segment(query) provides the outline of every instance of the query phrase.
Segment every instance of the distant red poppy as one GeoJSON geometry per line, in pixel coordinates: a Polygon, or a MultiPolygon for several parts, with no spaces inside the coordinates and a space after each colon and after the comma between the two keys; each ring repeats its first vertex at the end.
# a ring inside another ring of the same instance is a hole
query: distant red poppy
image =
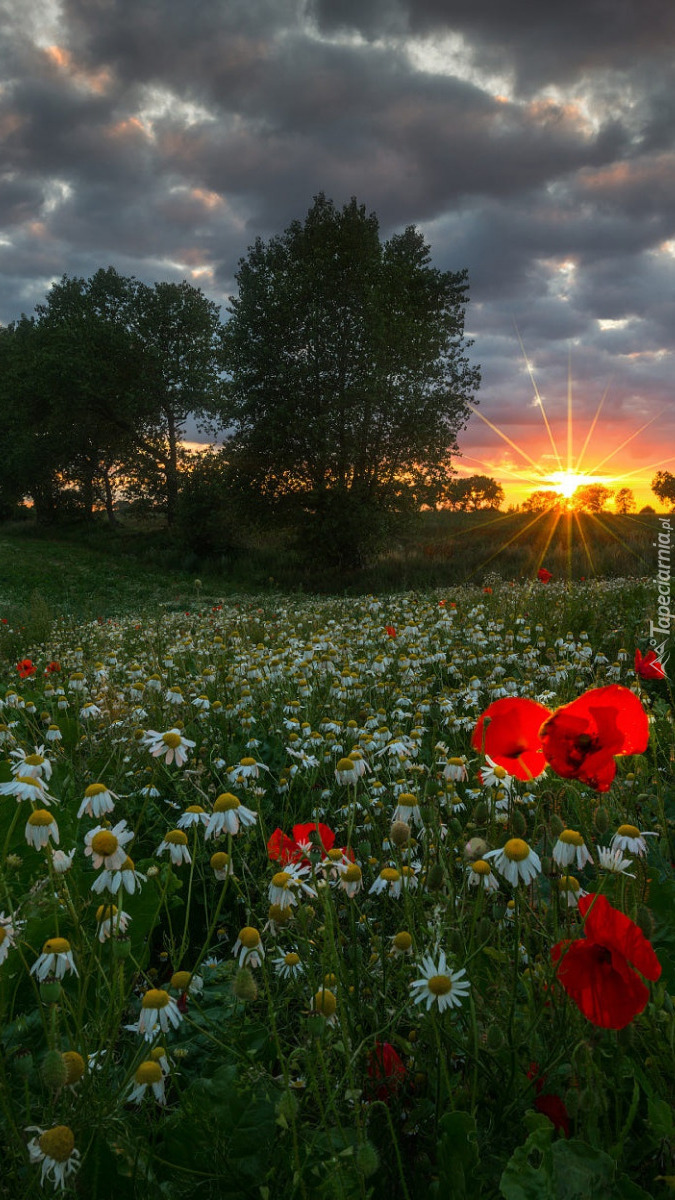
{"type": "Polygon", "coordinates": [[[617,684],[589,690],[574,701],[556,710],[545,722],[540,731],[541,743],[546,761],[556,773],[564,778],[575,778],[602,793],[608,790],[616,772],[614,757],[644,752],[648,743],[648,718],[638,697],[627,688],[617,684]]]}
{"type": "Polygon", "coordinates": [[[571,1134],[569,1113],[562,1099],[554,1093],[543,1093],[546,1076],[540,1074],[537,1062],[532,1062],[526,1075],[533,1083],[535,1094],[534,1106],[537,1111],[543,1113],[551,1121],[555,1128],[563,1133],[565,1137],[569,1138],[571,1134]]]}
{"type": "Polygon", "coordinates": [[[390,1043],[376,1041],[375,1046],[369,1056],[367,1068],[369,1078],[377,1085],[374,1091],[375,1098],[386,1103],[399,1092],[406,1074],[406,1069],[399,1055],[390,1043]]]}
{"type": "Polygon", "coordinates": [[[538,570],[537,575],[538,579],[543,583],[547,583],[553,578],[553,574],[545,568],[542,567],[538,570]]]}
{"type": "Polygon", "coordinates": [[[550,710],[543,705],[527,698],[517,698],[504,697],[493,702],[480,717],[472,735],[471,744],[475,749],[482,750],[495,762],[510,774],[522,780],[528,780],[542,774],[546,764],[539,736],[539,730],[546,719],[551,716],[550,710]]]}
{"type": "Polygon", "coordinates": [[[438,602],[440,607],[445,607],[446,603],[447,602],[443,599],[438,602]]]}
{"type": "MultiPolygon", "coordinates": [[[[298,862],[306,859],[305,853],[302,847],[315,842],[311,837],[312,833],[316,833],[317,826],[314,822],[293,825],[292,837],[288,837],[280,828],[276,829],[269,838],[267,845],[268,856],[270,860],[283,863],[298,862]]],[[[335,833],[323,823],[319,823],[318,827],[320,840],[322,848],[327,851],[333,847],[335,840],[335,833]]]]}
{"type": "Polygon", "coordinates": [[[395,627],[391,625],[387,625],[385,628],[385,632],[389,637],[394,638],[398,635],[395,627]]]}
{"type": "Polygon", "coordinates": [[[640,650],[636,648],[635,657],[635,670],[637,675],[644,680],[662,679],[666,678],[665,670],[655,651],[651,649],[643,656],[640,650]]]}
{"type": "Polygon", "coordinates": [[[494,590],[490,587],[483,587],[483,592],[487,594],[492,594],[492,590],[494,590]]]}
{"type": "Polygon", "coordinates": [[[636,924],[609,903],[605,896],[590,893],[578,901],[579,914],[585,918],[582,938],[573,941],[565,940],[551,948],[552,961],[557,964],[557,979],[586,1018],[599,1028],[622,1029],[644,1010],[649,999],[649,990],[639,975],[653,981],[660,977],[661,966],[650,943],[636,924]]]}
{"type": "Polygon", "coordinates": [[[36,668],[32,661],[27,657],[16,664],[17,671],[21,679],[24,679],[33,676],[36,672],[36,668]]]}
{"type": "Polygon", "coordinates": [[[45,675],[51,674],[60,672],[61,667],[59,662],[53,660],[48,663],[45,669],[45,675]]]}

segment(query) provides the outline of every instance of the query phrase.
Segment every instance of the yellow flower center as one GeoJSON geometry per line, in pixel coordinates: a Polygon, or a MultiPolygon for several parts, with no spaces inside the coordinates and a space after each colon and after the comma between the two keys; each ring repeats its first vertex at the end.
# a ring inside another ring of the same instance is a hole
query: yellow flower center
{"type": "Polygon", "coordinates": [[[579,891],[580,887],[579,881],[574,876],[568,876],[560,878],[557,882],[560,892],[569,891],[575,893],[579,891]]]}
{"type": "Polygon", "coordinates": [[[34,766],[41,766],[45,761],[44,757],[38,754],[32,754],[26,756],[24,761],[27,765],[34,766]]]}
{"type": "Polygon", "coordinates": [[[271,904],[269,907],[268,914],[269,920],[274,922],[277,924],[286,924],[291,918],[291,908],[283,908],[277,904],[271,904]]]}
{"type": "Polygon", "coordinates": [[[225,869],[229,862],[229,855],[221,850],[213,854],[210,859],[210,865],[216,871],[225,869]]]}
{"type": "Polygon", "coordinates": [[[108,830],[99,830],[93,837],[91,843],[92,850],[99,856],[106,857],[113,855],[117,849],[119,844],[116,836],[108,830]]]}
{"type": "Polygon", "coordinates": [[[399,951],[406,951],[412,947],[412,936],[406,931],[401,931],[394,936],[393,940],[393,944],[399,951]]]}
{"type": "Polygon", "coordinates": [[[101,783],[95,783],[88,786],[85,790],[85,798],[90,798],[101,794],[107,791],[106,786],[101,783]]]}
{"type": "Polygon", "coordinates": [[[351,772],[353,769],[353,761],[349,758],[341,758],[337,763],[337,771],[341,773],[346,772],[351,772]]]}
{"type": "Polygon", "coordinates": [[[490,864],[484,860],[480,859],[475,861],[470,865],[473,872],[480,876],[487,876],[490,874],[491,870],[490,864]]]}
{"type": "Polygon", "coordinates": [[[237,797],[230,793],[225,793],[218,796],[214,804],[214,812],[221,812],[233,810],[240,806],[240,802],[237,797]]]}
{"type": "Polygon", "coordinates": [[[40,781],[34,777],[30,776],[24,776],[20,775],[16,777],[16,782],[25,786],[29,786],[41,791],[42,789],[42,785],[40,781]]]}
{"type": "Polygon", "coordinates": [[[71,948],[69,941],[61,936],[46,940],[43,947],[43,954],[65,954],[70,952],[71,948]]]}
{"type": "Polygon", "coordinates": [[[517,862],[523,861],[529,857],[530,853],[530,847],[525,841],[519,838],[513,838],[508,840],[503,849],[504,853],[509,860],[517,862]]]}
{"type": "Polygon", "coordinates": [[[397,882],[400,878],[400,874],[398,870],[394,868],[384,868],[380,873],[380,878],[388,882],[397,882]]]}
{"type": "Polygon", "coordinates": [[[205,811],[202,806],[197,804],[189,805],[186,810],[187,812],[196,813],[201,813],[205,811]]]}
{"type": "Polygon", "coordinates": [[[85,1063],[83,1058],[77,1051],[67,1051],[62,1054],[62,1058],[66,1069],[66,1083],[71,1084],[75,1083],[84,1075],[85,1069],[85,1063]]]}
{"type": "Polygon", "coordinates": [[[136,1083],[140,1085],[149,1085],[161,1082],[162,1078],[162,1071],[159,1063],[152,1060],[148,1060],[141,1063],[135,1072],[134,1078],[136,1083]]]}
{"type": "Polygon", "coordinates": [[[407,807],[413,807],[417,806],[417,799],[413,794],[407,793],[401,793],[398,798],[398,804],[407,807]]]}
{"type": "Polygon", "coordinates": [[[142,999],[142,1008],[147,1009],[162,1009],[168,1005],[170,1000],[168,992],[163,989],[149,989],[144,995],[142,999]]]}
{"type": "Polygon", "coordinates": [[[48,826],[52,824],[54,819],[51,813],[43,809],[39,809],[32,812],[28,818],[28,824],[35,826],[48,826]]]}
{"type": "Polygon", "coordinates": [[[459,757],[452,757],[448,759],[448,764],[455,766],[461,766],[465,765],[463,758],[459,757]]]}
{"type": "Polygon", "coordinates": [[[579,832],[568,829],[564,829],[560,834],[558,839],[565,844],[570,844],[578,847],[584,844],[582,835],[579,832]]]}
{"type": "Polygon", "coordinates": [[[118,910],[114,904],[106,904],[98,907],[96,913],[96,919],[99,924],[107,920],[109,920],[117,914],[118,910]]]}
{"type": "Polygon", "coordinates": [[[357,882],[361,880],[362,876],[361,868],[355,863],[350,863],[343,873],[343,879],[348,882],[357,882]]]}
{"type": "Polygon", "coordinates": [[[260,941],[260,936],[258,930],[252,927],[244,927],[239,931],[238,939],[243,947],[247,949],[252,949],[259,945],[260,941]]]}
{"type": "Polygon", "coordinates": [[[452,987],[452,981],[447,975],[434,975],[428,979],[428,988],[431,993],[436,996],[445,995],[451,991],[452,987]]]}
{"type": "Polygon", "coordinates": [[[324,987],[333,988],[337,983],[337,977],[334,973],[330,972],[324,975],[324,987]]]}
{"type": "Polygon", "coordinates": [[[184,991],[187,989],[191,979],[191,972],[183,970],[175,972],[172,976],[170,983],[171,987],[177,990],[184,991]]]}
{"type": "Polygon", "coordinates": [[[639,829],[633,825],[627,824],[623,824],[618,829],[618,835],[633,838],[637,838],[641,835],[639,829]]]}
{"type": "Polygon", "coordinates": [[[175,749],[179,747],[181,743],[181,735],[172,731],[162,734],[162,740],[166,746],[172,749],[175,749]]]}
{"type": "Polygon", "coordinates": [[[327,851],[327,857],[333,862],[339,862],[342,858],[342,850],[338,848],[333,848],[327,851]]]}
{"type": "Polygon", "coordinates": [[[272,879],[272,886],[279,888],[287,888],[292,877],[288,872],[282,871],[275,874],[272,879]]]}
{"type": "Polygon", "coordinates": [[[157,1062],[162,1058],[166,1056],[166,1050],[164,1046],[155,1046],[150,1052],[150,1057],[152,1061],[157,1062]]]}
{"type": "Polygon", "coordinates": [[[328,989],[324,988],[316,993],[314,997],[315,1005],[317,1012],[327,1018],[331,1017],[336,1011],[337,1005],[336,996],[328,989]]]}
{"type": "Polygon", "coordinates": [[[165,842],[170,844],[187,845],[188,841],[187,835],[184,831],[177,829],[167,832],[164,838],[165,842]]]}
{"type": "Polygon", "coordinates": [[[240,766],[247,767],[256,766],[256,761],[254,757],[246,756],[240,760],[240,766]]]}
{"type": "Polygon", "coordinates": [[[72,1153],[75,1145],[75,1139],[72,1131],[68,1126],[60,1125],[46,1131],[39,1137],[38,1142],[40,1149],[45,1156],[59,1163],[67,1161],[72,1153]]]}
{"type": "Polygon", "coordinates": [[[0,924],[0,945],[2,945],[7,936],[5,928],[0,924]]]}
{"type": "Polygon", "coordinates": [[[494,776],[499,779],[503,779],[508,776],[508,772],[501,766],[497,765],[492,768],[494,776]]]}
{"type": "Polygon", "coordinates": [[[287,952],[284,957],[284,962],[286,966],[292,967],[297,966],[300,962],[300,958],[298,954],[294,952],[287,952]]]}
{"type": "Polygon", "coordinates": [[[120,869],[126,871],[134,871],[135,867],[134,861],[128,856],[125,860],[120,869]]]}

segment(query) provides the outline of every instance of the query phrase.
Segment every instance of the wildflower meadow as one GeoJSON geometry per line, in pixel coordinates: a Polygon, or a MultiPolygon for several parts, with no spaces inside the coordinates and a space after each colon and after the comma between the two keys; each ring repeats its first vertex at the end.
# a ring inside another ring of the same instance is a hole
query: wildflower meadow
{"type": "Polygon", "coordinates": [[[13,618],[0,625],[0,1117],[2,1156],[0,1195],[14,1199],[65,1192],[96,1200],[139,1197],[316,1200],[463,1198],[636,1200],[670,1195],[675,1187],[675,875],[673,683],[644,636],[649,583],[625,579],[563,582],[547,569],[527,582],[350,598],[197,596],[197,607],[151,602],[131,614],[77,621],[64,614],[31,643],[13,618]]]}

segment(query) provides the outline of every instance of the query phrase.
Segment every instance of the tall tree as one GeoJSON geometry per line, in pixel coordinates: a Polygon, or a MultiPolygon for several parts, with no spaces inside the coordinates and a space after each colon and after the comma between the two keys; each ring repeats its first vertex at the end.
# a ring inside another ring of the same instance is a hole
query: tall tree
{"type": "Polygon", "coordinates": [[[651,489],[659,500],[664,504],[670,507],[672,511],[675,511],[675,475],[667,471],[659,470],[656,474],[651,484],[651,489]]]}
{"type": "Polygon", "coordinates": [[[474,475],[455,479],[449,489],[449,499],[451,507],[457,510],[465,510],[472,511],[491,508],[498,509],[504,502],[504,492],[502,487],[494,478],[482,475],[474,475]]]}
{"type": "Polygon", "coordinates": [[[624,487],[617,490],[614,500],[616,511],[621,514],[627,514],[635,512],[636,508],[636,504],[633,492],[629,487],[624,487]]]}
{"type": "Polygon", "coordinates": [[[537,490],[531,493],[522,503],[522,511],[535,513],[562,508],[564,504],[564,499],[560,493],[551,489],[546,490],[537,490]]]}
{"type": "Polygon", "coordinates": [[[596,483],[579,487],[575,490],[570,498],[570,505],[576,511],[585,511],[594,513],[601,512],[613,495],[612,490],[600,483],[596,483]]]}
{"type": "Polygon", "coordinates": [[[456,435],[467,421],[480,374],[465,356],[464,315],[468,288],[466,272],[441,272],[430,265],[429,248],[413,226],[382,244],[377,219],[354,199],[340,210],[320,193],[302,223],[296,221],[266,244],[258,238],[237,269],[238,296],[231,298],[223,339],[223,364],[229,376],[225,413],[235,428],[227,455],[267,499],[294,504],[331,528],[334,558],[357,555],[357,529],[381,511],[401,508],[406,502],[434,502],[448,482],[450,456],[457,450],[456,435]]]}

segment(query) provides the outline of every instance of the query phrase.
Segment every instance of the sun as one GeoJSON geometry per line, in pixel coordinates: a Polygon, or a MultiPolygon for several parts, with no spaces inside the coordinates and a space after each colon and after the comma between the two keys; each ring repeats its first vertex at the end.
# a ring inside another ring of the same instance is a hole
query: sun
{"type": "Polygon", "coordinates": [[[552,473],[546,478],[546,482],[552,484],[552,489],[558,492],[566,499],[570,499],[579,487],[597,483],[606,484],[614,481],[606,477],[601,477],[578,472],[572,469],[568,469],[552,473]]]}

